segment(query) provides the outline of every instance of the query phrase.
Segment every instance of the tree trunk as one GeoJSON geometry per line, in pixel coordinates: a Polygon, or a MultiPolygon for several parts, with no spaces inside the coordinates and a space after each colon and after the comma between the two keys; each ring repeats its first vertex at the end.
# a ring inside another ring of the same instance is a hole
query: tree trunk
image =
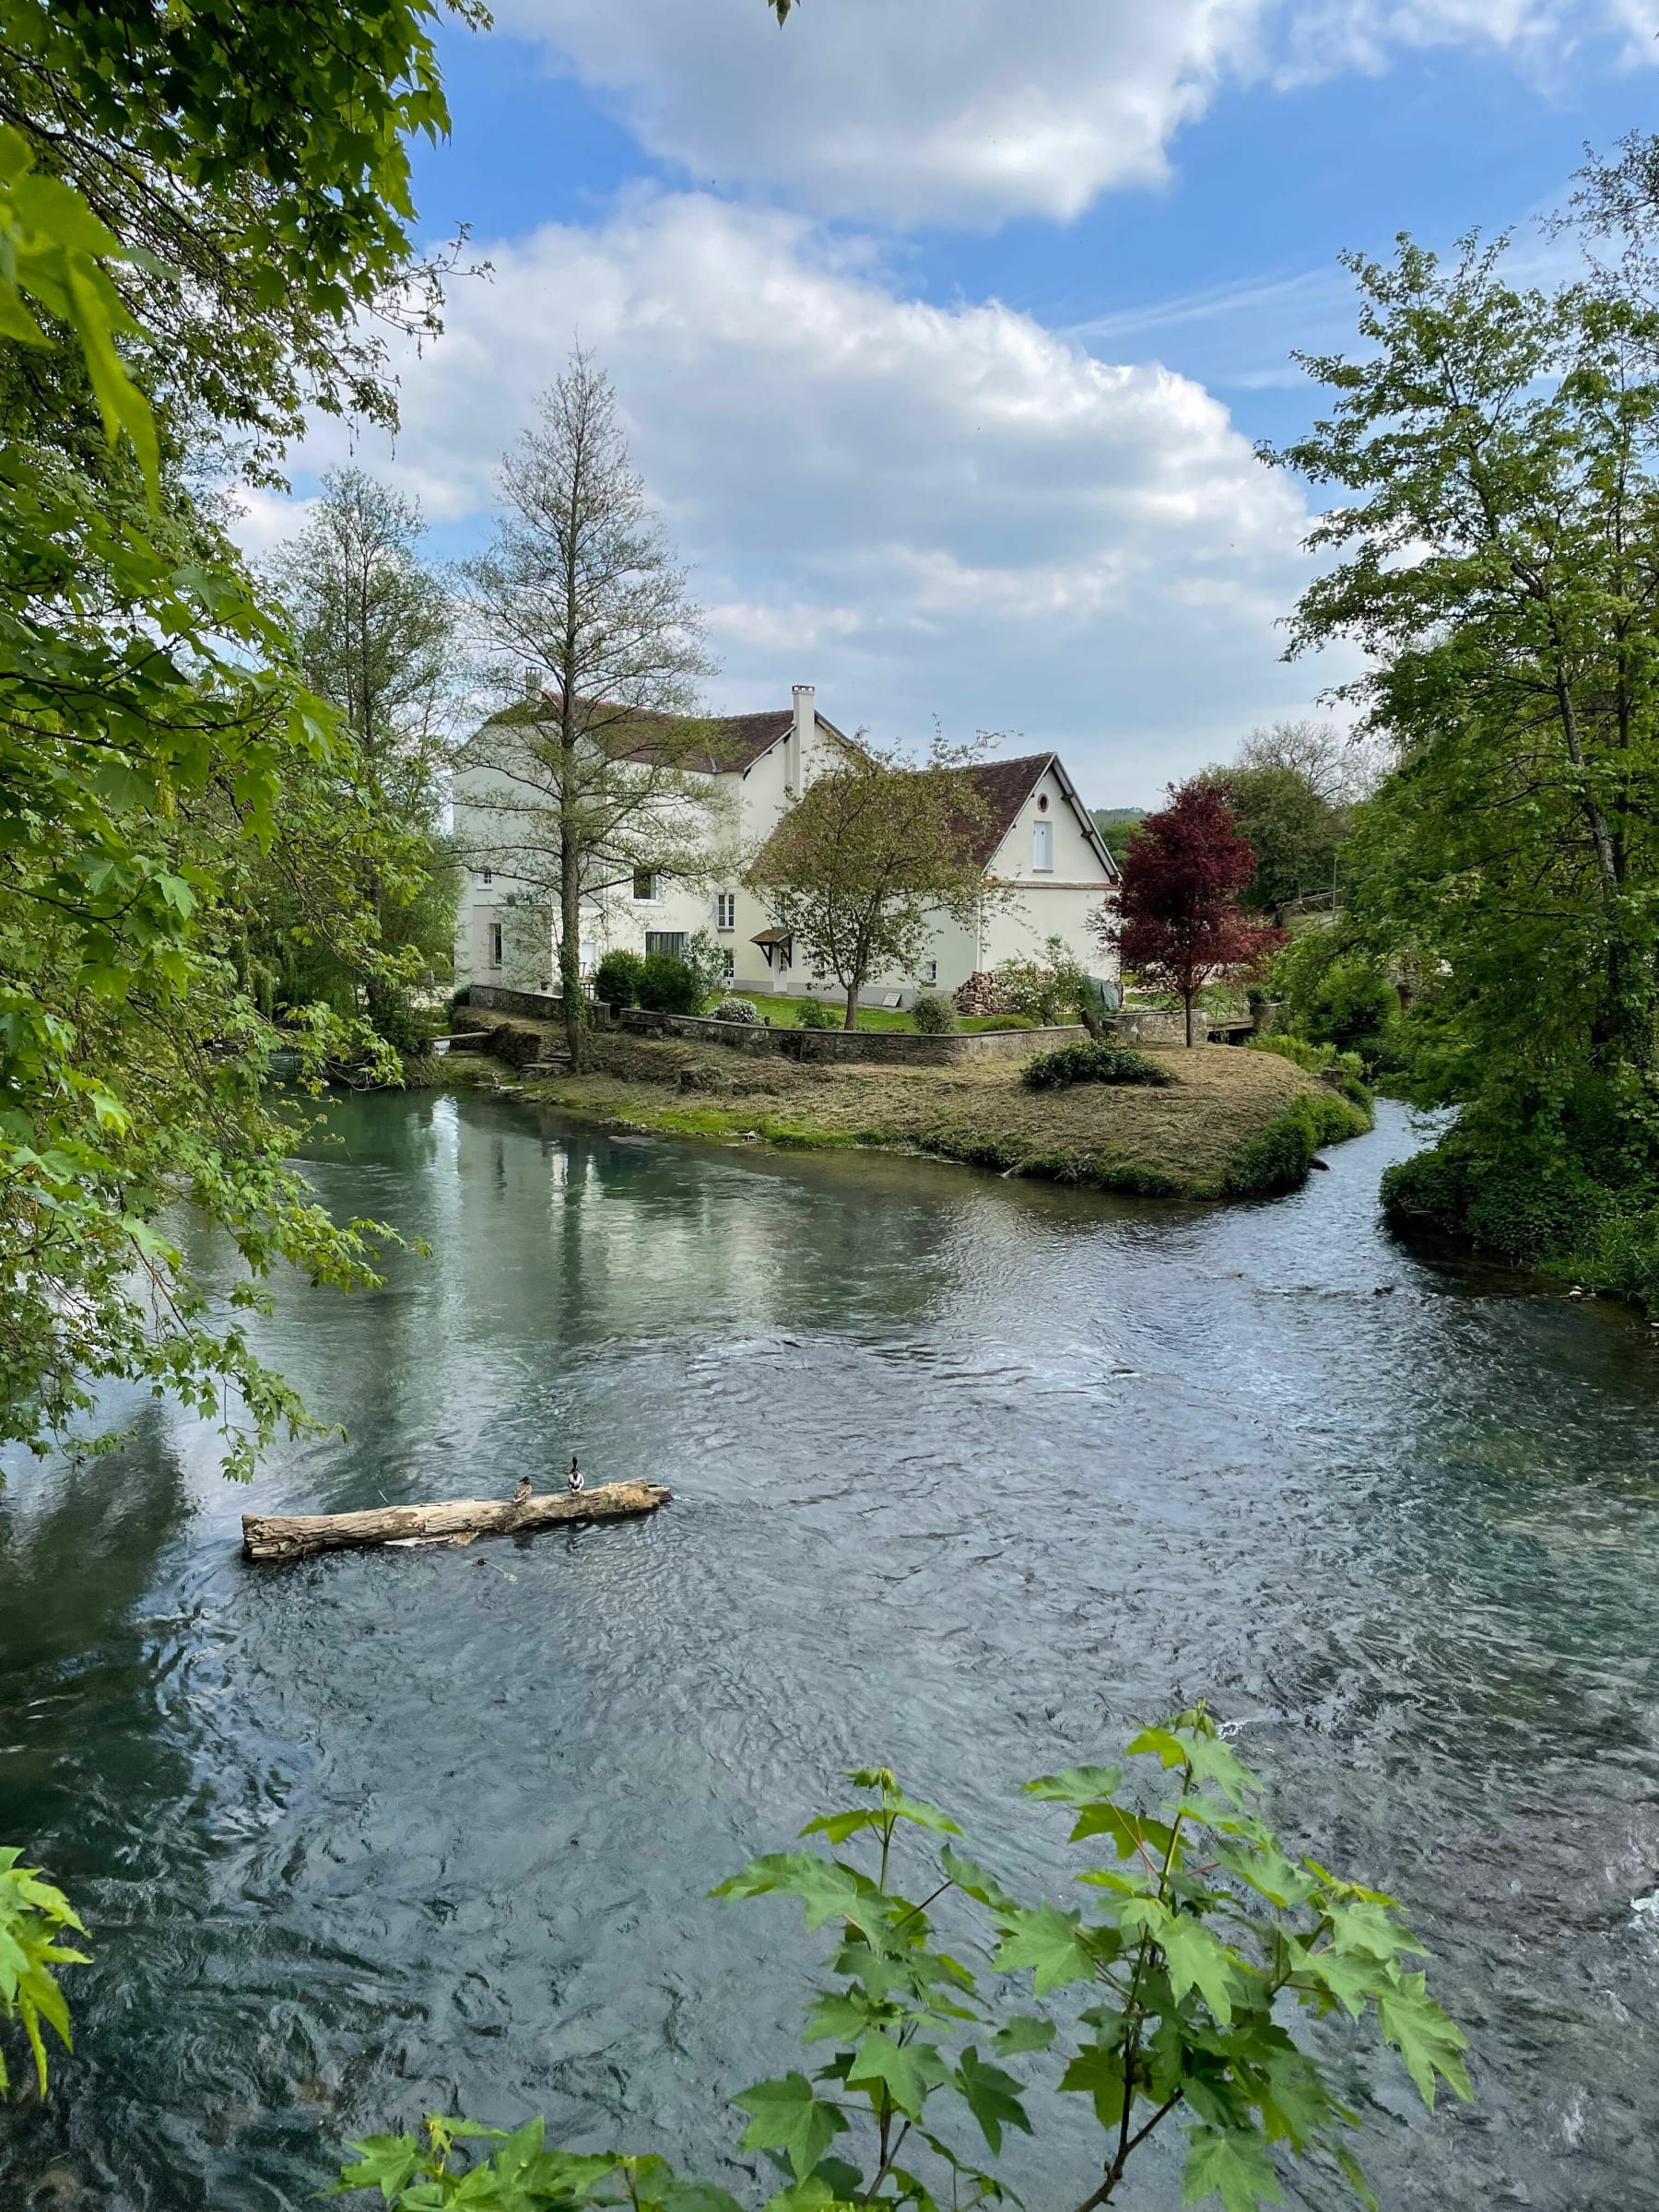
{"type": "Polygon", "coordinates": [[[571,781],[574,771],[574,747],[568,736],[565,741],[560,810],[560,986],[567,1046],[572,1073],[580,1073],[583,1065],[584,1004],[582,992],[580,938],[582,853],[572,823],[571,781]]]}
{"type": "Polygon", "coordinates": [[[854,1031],[856,1025],[858,983],[854,982],[846,988],[844,1020],[843,1027],[845,1031],[854,1031]]]}
{"type": "Polygon", "coordinates": [[[1185,1044],[1187,1049],[1194,1049],[1194,996],[1190,994],[1184,997],[1185,1023],[1185,1044]]]}
{"type": "Polygon", "coordinates": [[[641,1481],[605,1486],[573,1495],[565,1491],[531,1497],[522,1507],[508,1501],[462,1500],[435,1504],[376,1508],[343,1513],[300,1516],[243,1516],[243,1553],[250,1559],[285,1559],[333,1549],[462,1539],[477,1534],[514,1534],[564,1522],[604,1519],[653,1512],[672,1497],[666,1488],[641,1481]]]}

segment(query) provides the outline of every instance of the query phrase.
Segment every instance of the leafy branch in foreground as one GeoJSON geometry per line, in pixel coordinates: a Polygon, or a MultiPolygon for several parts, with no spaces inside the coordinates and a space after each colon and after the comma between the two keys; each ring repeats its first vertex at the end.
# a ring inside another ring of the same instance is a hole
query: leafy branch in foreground
{"type": "MultiPolygon", "coordinates": [[[[50,2026],[66,2049],[72,2045],[67,2007],[53,1969],[63,1964],[88,1963],[85,1954],[65,1947],[58,1938],[65,1928],[85,1933],[82,1923],[60,1890],[41,1879],[37,1869],[20,1866],[18,1848],[0,1849],[0,2023],[20,2020],[32,2054],[40,2090],[44,2096],[48,2081],[47,2053],[41,2033],[41,2022],[50,2026]]],[[[4,2048],[0,2046],[0,2098],[9,2094],[10,2085],[4,2048]]]]}
{"type": "MultiPolygon", "coordinates": [[[[961,2212],[1012,2194],[952,2137],[971,2123],[994,2161],[1009,2129],[1033,2134],[1030,2085],[1008,2066],[1059,2068],[1053,2088],[1089,2098],[1105,2138],[1100,2178],[1078,2212],[1113,2201],[1134,2154],[1174,2116],[1187,2121],[1183,2202],[1220,2200],[1228,2212],[1281,2201],[1273,2152],[1320,2160],[1371,2206],[1376,2202],[1347,2139],[1359,2117],[1335,2095],[1328,2067],[1281,2023],[1291,2009],[1371,2025],[1398,2053],[1430,2109],[1441,2081],[1466,2100],[1465,2041],[1407,1961],[1422,1953],[1389,1898],[1292,1854],[1251,1807],[1260,1787],[1201,1705],[1135,1736],[1122,1766],[1076,1768],[1027,1783],[1027,1795],[1073,1813],[1072,1841],[1096,1846],[1079,1876],[1090,1909],[1021,1903],[955,1841],[961,1830],[944,1812],[908,1796],[887,1768],[859,1770],[849,1778],[869,1801],[818,1816],[802,1833],[830,1846],[759,1857],[713,1893],[732,1900],[774,1893],[799,1899],[809,1928],[834,1927],[829,1978],[814,1994],[801,2041],[833,2047],[827,2064],[750,2085],[733,2100],[749,2118],[739,2149],[769,2155],[785,2179],[763,2212],[817,2212],[873,2203],[961,2212]],[[999,2010],[971,1967],[937,1940],[933,1910],[952,1891],[988,1926],[993,1971],[1030,1980],[1039,2012],[999,2010]],[[939,1845],[912,1898],[889,1881],[897,1853],[919,1832],[939,1845]]],[[[677,2180],[664,2159],[547,2149],[540,2120],[512,2134],[433,2116],[421,2135],[382,2136],[361,2143],[336,2192],[373,2189],[402,2212],[439,2212],[453,2205],[500,2212],[625,2204],[637,2212],[742,2212],[724,2188],[677,2180]],[[456,2163],[463,2137],[497,2145],[482,2161],[456,2163]]]]}

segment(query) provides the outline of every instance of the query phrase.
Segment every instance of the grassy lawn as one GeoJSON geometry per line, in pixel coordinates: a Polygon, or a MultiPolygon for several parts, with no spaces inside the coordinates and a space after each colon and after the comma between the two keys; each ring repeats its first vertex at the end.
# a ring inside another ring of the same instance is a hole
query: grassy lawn
{"type": "MultiPolygon", "coordinates": [[[[829,1006],[835,1018],[835,1027],[841,1027],[845,1009],[840,1002],[793,996],[755,994],[752,1000],[761,1017],[770,1018],[772,1027],[794,1028],[801,1006],[810,1004],[829,1006]]],[[[864,1006],[857,1008],[856,1027],[859,1030],[913,1032],[913,1025],[907,1012],[864,1006]]],[[[957,1027],[965,1031],[983,1030],[994,1026],[994,1018],[959,1018],[957,1027]]],[[[736,991],[733,994],[742,996],[750,994],[736,991]]]]}
{"type": "Polygon", "coordinates": [[[731,1140],[760,1140],[792,1149],[865,1146],[923,1151],[1008,1171],[1140,1194],[1206,1198],[1267,1194],[1300,1183],[1317,1146],[1363,1132],[1370,1119],[1314,1077],[1276,1055],[1230,1047],[1170,1048],[1155,1053],[1174,1080],[1165,1088],[1079,1085],[1067,1089],[1031,1091],[1020,1082],[1021,1061],[968,1062],[925,1068],[806,1063],[684,1041],[607,1034],[590,1038],[591,1065],[582,1075],[517,1079],[498,1061],[454,1057],[447,1065],[449,1079],[493,1084],[505,1077],[522,1095],[604,1124],[731,1140]]]}

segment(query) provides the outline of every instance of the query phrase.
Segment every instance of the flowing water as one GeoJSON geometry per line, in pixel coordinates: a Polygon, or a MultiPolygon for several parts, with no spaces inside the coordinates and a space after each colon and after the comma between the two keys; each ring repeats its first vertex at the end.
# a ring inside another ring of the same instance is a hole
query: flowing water
{"type": "MultiPolygon", "coordinates": [[[[881,1758],[955,1812],[1005,1876],[1065,1895],[1062,1822],[1009,1799],[1020,1778],[1113,1748],[1132,1724],[1202,1692],[1235,1721],[1281,1825],[1324,1859],[1396,1891],[1434,1951],[1433,1983],[1471,2032],[1477,2105],[1426,2119],[1393,2061],[1343,2060],[1386,2206],[1659,2207],[1659,1911],[1635,1908],[1659,1889],[1659,1335],[1622,1311],[1404,1253],[1376,1222],[1378,1171],[1415,1141],[1396,1109],[1292,1200],[1228,1210],[1143,1206],[885,1157],[794,1159],[576,1132],[498,1101],[424,1096],[344,1102],[316,1179],[329,1202],[429,1239],[372,1297],[285,1294],[268,1349],[351,1438],[284,1450],[248,1495],[219,1479],[210,1433],[143,1400],[129,1446],[96,1465],[17,1465],[0,1507],[0,1837],[25,1841],[86,1912],[98,1959],[71,1977],[77,2036],[48,2102],[0,2116],[0,2204],[36,2211],[265,2212],[307,2202],[347,2137],[444,2107],[505,2122],[539,2109],[566,2141],[658,2148],[738,2186],[725,2094],[787,2065],[816,1943],[777,1900],[722,1908],[704,1892],[753,1851],[781,1847],[853,1762],[881,1758]],[[241,1510],[337,1508],[556,1483],[574,1446],[591,1478],[662,1477],[677,1501],[653,1522],[506,1543],[248,1568],[235,1551],[241,1510]]],[[[1067,2097],[1061,2122],[1009,2165],[1034,2212],[1077,2204],[1093,2183],[1088,2108],[1067,2097]]],[[[1128,2197],[1143,2212],[1179,2202],[1177,2162],[1156,2157],[1128,2197]]],[[[1333,2206],[1334,2186],[1301,2176],[1290,2201],[1333,2206]]]]}

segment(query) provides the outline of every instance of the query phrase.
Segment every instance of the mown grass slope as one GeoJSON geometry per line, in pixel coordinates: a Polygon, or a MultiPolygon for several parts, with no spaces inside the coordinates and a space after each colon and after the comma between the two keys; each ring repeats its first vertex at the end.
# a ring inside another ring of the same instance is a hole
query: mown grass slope
{"type": "MultiPolygon", "coordinates": [[[[1087,1084],[1036,1092],[1022,1086],[1018,1059],[926,1068],[802,1064],[686,1042],[598,1035],[589,1041],[593,1065],[580,1076],[516,1078],[521,1094],[599,1123],[704,1137],[761,1140],[794,1149],[863,1145],[917,1149],[960,1160],[1110,1190],[1195,1198],[1263,1195],[1296,1187],[1318,1146],[1363,1132],[1370,1118],[1312,1075],[1272,1055],[1217,1045],[1159,1053],[1174,1081],[1159,1089],[1087,1084]]],[[[455,1056],[446,1065],[460,1080],[491,1079],[492,1063],[455,1056]]]]}

